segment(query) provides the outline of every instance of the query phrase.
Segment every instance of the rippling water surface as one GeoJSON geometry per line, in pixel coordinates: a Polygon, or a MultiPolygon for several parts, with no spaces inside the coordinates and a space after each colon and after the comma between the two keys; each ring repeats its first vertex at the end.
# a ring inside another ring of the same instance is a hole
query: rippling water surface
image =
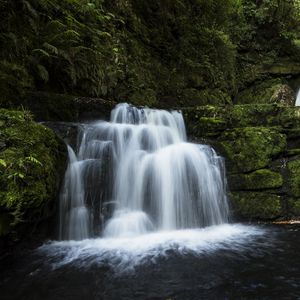
{"type": "Polygon", "coordinates": [[[185,230],[147,234],[137,237],[112,239],[114,238],[90,239],[81,241],[49,242],[28,254],[13,261],[1,261],[0,282],[1,299],[118,299],[300,299],[300,259],[298,253],[300,241],[300,226],[248,226],[238,225],[224,225],[195,230],[185,230]]]}

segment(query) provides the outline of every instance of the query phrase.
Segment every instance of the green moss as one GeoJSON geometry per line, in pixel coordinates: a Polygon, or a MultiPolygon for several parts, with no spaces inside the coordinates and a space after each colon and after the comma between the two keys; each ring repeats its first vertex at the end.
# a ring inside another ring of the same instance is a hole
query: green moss
{"type": "Polygon", "coordinates": [[[293,62],[289,60],[291,59],[280,59],[282,60],[278,62],[268,66],[264,66],[264,68],[263,72],[266,73],[277,75],[282,75],[299,74],[300,72],[300,63],[298,62],[293,62]]]}
{"type": "Polygon", "coordinates": [[[300,215],[300,201],[299,197],[298,199],[296,199],[293,198],[288,200],[289,209],[289,213],[294,217],[299,217],[300,215]]]}
{"type": "Polygon", "coordinates": [[[229,179],[230,188],[236,190],[259,190],[279,188],[283,185],[283,180],[281,174],[267,169],[262,169],[255,171],[248,174],[235,174],[230,176],[229,179]]]}
{"type": "Polygon", "coordinates": [[[245,127],[224,132],[221,138],[222,140],[220,144],[223,148],[224,154],[230,163],[230,170],[234,172],[248,172],[266,167],[272,160],[272,158],[277,156],[285,150],[286,146],[286,136],[280,133],[275,128],[257,127],[245,127]]]}
{"type": "Polygon", "coordinates": [[[185,106],[195,106],[211,104],[216,105],[220,105],[231,104],[232,102],[230,96],[227,94],[218,89],[205,89],[187,88],[189,89],[184,89],[182,93],[183,102],[185,106]]]}
{"type": "Polygon", "coordinates": [[[140,90],[134,93],[130,96],[129,101],[134,104],[134,105],[153,106],[157,105],[156,92],[152,89],[147,89],[145,90],[140,90]]]}
{"type": "Polygon", "coordinates": [[[221,119],[216,117],[200,117],[198,120],[198,126],[199,130],[198,132],[202,137],[206,137],[219,135],[219,133],[223,131],[226,127],[226,122],[223,122],[225,121],[221,119]]]}
{"type": "Polygon", "coordinates": [[[278,113],[279,109],[276,105],[264,104],[249,104],[245,105],[235,105],[231,107],[228,113],[231,127],[239,127],[260,126],[264,126],[268,125],[271,126],[277,125],[274,119],[278,113]]]}
{"type": "Polygon", "coordinates": [[[66,158],[65,151],[65,147],[56,137],[51,130],[32,121],[31,116],[27,111],[9,111],[4,109],[0,109],[0,120],[2,121],[1,134],[5,143],[5,147],[0,150],[0,181],[1,185],[0,202],[0,214],[10,215],[10,231],[18,231],[21,223],[23,229],[28,225],[37,223],[42,219],[46,218],[51,214],[51,210],[45,212],[43,208],[53,205],[57,190],[57,185],[60,173],[64,167],[64,162],[66,158]]]}
{"type": "Polygon", "coordinates": [[[300,149],[292,149],[287,151],[287,156],[295,156],[300,155],[300,149]]]}
{"type": "Polygon", "coordinates": [[[281,206],[280,196],[272,194],[253,192],[241,192],[239,193],[232,193],[230,198],[232,203],[235,214],[241,217],[249,219],[256,218],[265,220],[269,219],[273,219],[280,216],[282,211],[281,206]]]}
{"type": "Polygon", "coordinates": [[[264,103],[266,104],[268,103],[272,103],[271,100],[273,95],[282,83],[282,79],[275,79],[271,80],[266,80],[253,85],[249,88],[240,92],[237,96],[237,103],[242,104],[264,103]]]}
{"type": "Polygon", "coordinates": [[[289,162],[288,161],[287,168],[289,173],[288,180],[289,190],[289,194],[294,196],[296,197],[300,197],[300,160],[293,160],[289,162]]]}

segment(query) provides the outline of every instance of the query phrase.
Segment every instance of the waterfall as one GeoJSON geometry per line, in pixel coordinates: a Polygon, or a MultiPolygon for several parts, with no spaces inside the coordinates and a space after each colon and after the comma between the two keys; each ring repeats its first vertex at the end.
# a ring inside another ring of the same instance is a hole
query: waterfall
{"type": "Polygon", "coordinates": [[[155,231],[167,231],[180,229],[197,228],[225,223],[228,221],[228,207],[227,203],[224,164],[223,160],[211,147],[187,142],[186,132],[182,114],[178,111],[168,111],[134,107],[128,104],[119,104],[111,113],[110,122],[99,122],[83,125],[78,140],[78,146],[75,152],[69,146],[69,165],[66,173],[60,201],[60,239],[81,239],[98,236],[111,237],[131,237],[155,231]]]}
{"type": "Polygon", "coordinates": [[[299,88],[296,99],[295,106],[300,106],[300,90],[299,88]]]}

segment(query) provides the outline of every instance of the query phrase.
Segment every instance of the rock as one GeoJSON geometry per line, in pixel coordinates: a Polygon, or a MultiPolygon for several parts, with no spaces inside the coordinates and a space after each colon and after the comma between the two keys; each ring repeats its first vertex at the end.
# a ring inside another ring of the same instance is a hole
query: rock
{"type": "Polygon", "coordinates": [[[275,128],[257,127],[246,127],[244,128],[239,128],[227,131],[222,134],[220,144],[223,149],[223,154],[227,159],[229,163],[228,166],[230,171],[238,173],[243,172],[248,172],[260,169],[266,167],[272,160],[272,158],[277,156],[286,150],[286,137],[275,128]]]}
{"type": "Polygon", "coordinates": [[[300,160],[292,160],[287,163],[288,175],[288,187],[289,185],[288,193],[292,196],[296,197],[300,197],[300,160]]]}
{"type": "Polygon", "coordinates": [[[289,58],[285,59],[281,59],[281,60],[271,64],[272,65],[267,65],[267,64],[262,67],[260,73],[263,74],[268,74],[280,76],[281,75],[296,75],[300,74],[300,63],[298,62],[293,61],[289,58]]]}
{"type": "Polygon", "coordinates": [[[270,102],[286,106],[294,106],[295,104],[295,100],[296,100],[294,91],[291,88],[291,87],[285,84],[278,86],[271,97],[270,102]]]}
{"type": "Polygon", "coordinates": [[[227,94],[218,89],[204,89],[188,88],[183,90],[182,94],[183,102],[186,106],[193,106],[206,105],[210,104],[217,105],[231,104],[232,102],[230,96],[227,94]]]}
{"type": "Polygon", "coordinates": [[[78,122],[90,120],[97,120],[101,119],[105,120],[109,118],[111,110],[116,104],[115,102],[106,100],[99,98],[77,97],[70,95],[41,92],[28,92],[24,97],[14,101],[9,108],[13,107],[17,109],[22,105],[25,109],[29,109],[33,114],[36,121],[47,121],[70,122],[78,122]]]}
{"type": "Polygon", "coordinates": [[[6,126],[1,129],[1,134],[5,139],[6,148],[0,150],[0,184],[1,188],[0,193],[0,234],[10,234],[14,233],[14,238],[22,237],[24,238],[35,232],[35,230],[42,230],[40,224],[52,216],[55,210],[59,188],[59,184],[65,169],[67,159],[66,152],[66,148],[63,142],[48,128],[32,121],[32,116],[26,111],[11,111],[0,108],[0,120],[4,121],[6,126]]]}
{"type": "Polygon", "coordinates": [[[289,208],[288,213],[291,217],[296,217],[294,216],[299,217],[300,215],[300,199],[291,198],[289,199],[288,200],[288,204],[289,208]]]}
{"type": "Polygon", "coordinates": [[[274,94],[283,83],[284,82],[280,79],[273,79],[269,80],[266,80],[255,83],[251,86],[250,87],[239,92],[236,97],[236,103],[239,104],[269,104],[274,103],[270,100],[274,94]]]}
{"type": "Polygon", "coordinates": [[[278,195],[261,192],[238,192],[232,193],[230,198],[236,215],[242,218],[247,219],[264,219],[264,220],[277,218],[282,214],[281,201],[281,197],[278,195]]]}
{"type": "Polygon", "coordinates": [[[280,188],[283,184],[283,180],[281,174],[277,172],[272,171],[268,169],[261,169],[255,171],[248,174],[234,174],[230,175],[228,180],[229,184],[231,190],[262,190],[280,188]]]}

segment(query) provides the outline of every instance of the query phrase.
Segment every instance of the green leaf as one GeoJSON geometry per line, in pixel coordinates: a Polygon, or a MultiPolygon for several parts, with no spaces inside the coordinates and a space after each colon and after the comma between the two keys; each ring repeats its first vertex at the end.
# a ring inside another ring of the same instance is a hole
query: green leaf
{"type": "Polygon", "coordinates": [[[50,54],[44,50],[42,49],[35,49],[31,52],[36,53],[42,56],[50,57],[50,54]]]}
{"type": "Polygon", "coordinates": [[[49,78],[49,74],[46,68],[42,65],[38,64],[37,66],[38,74],[41,80],[45,81],[43,82],[48,82],[49,78]]]}
{"type": "Polygon", "coordinates": [[[1,159],[0,160],[0,165],[1,165],[6,168],[7,166],[7,164],[5,160],[1,159]]]}
{"type": "Polygon", "coordinates": [[[37,159],[33,156],[27,156],[29,157],[25,157],[25,160],[41,166],[42,166],[42,163],[37,159]]]}

